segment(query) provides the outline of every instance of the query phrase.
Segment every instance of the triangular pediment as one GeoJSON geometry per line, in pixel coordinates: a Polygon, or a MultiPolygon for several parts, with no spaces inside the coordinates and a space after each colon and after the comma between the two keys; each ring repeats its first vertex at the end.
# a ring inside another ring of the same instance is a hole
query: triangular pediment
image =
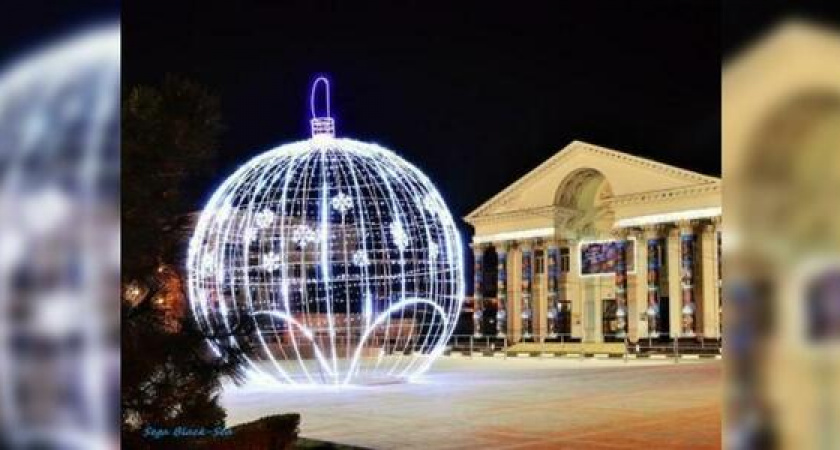
{"type": "Polygon", "coordinates": [[[479,217],[510,213],[518,211],[536,211],[553,207],[557,190],[563,181],[570,175],[583,169],[592,169],[601,173],[609,183],[611,196],[617,197],[648,192],[664,191],[706,184],[719,183],[719,179],[595,145],[579,141],[573,141],[556,154],[470,213],[464,218],[469,222],[479,217]]]}

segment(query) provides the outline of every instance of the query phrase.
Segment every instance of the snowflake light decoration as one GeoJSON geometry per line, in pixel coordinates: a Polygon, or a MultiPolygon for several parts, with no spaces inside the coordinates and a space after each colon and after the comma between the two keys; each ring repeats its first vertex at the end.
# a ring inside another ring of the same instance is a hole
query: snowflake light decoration
{"type": "Polygon", "coordinates": [[[203,255],[202,261],[202,265],[201,267],[205,274],[209,275],[213,273],[215,266],[214,254],[208,252],[203,255]]]}
{"type": "Polygon", "coordinates": [[[333,208],[343,214],[352,208],[353,204],[352,198],[348,195],[342,192],[332,199],[331,203],[333,208]]]}
{"type": "Polygon", "coordinates": [[[423,204],[426,210],[432,214],[436,214],[440,211],[440,206],[433,196],[429,195],[426,195],[423,200],[423,204]]]}
{"type": "Polygon", "coordinates": [[[353,258],[353,263],[357,266],[364,266],[369,265],[370,261],[367,255],[364,250],[359,250],[354,253],[353,258]]]}
{"type": "MultiPolygon", "coordinates": [[[[256,224],[260,228],[266,228],[270,226],[274,220],[275,216],[274,212],[266,208],[256,214],[255,219],[256,224]]],[[[219,216],[221,220],[225,220],[230,213],[226,211],[226,213],[219,216]]]]}
{"type": "Polygon", "coordinates": [[[431,241],[428,245],[428,251],[430,259],[434,260],[437,259],[437,258],[440,253],[439,247],[436,243],[432,242],[431,241]]]}
{"type": "Polygon", "coordinates": [[[405,250],[408,246],[410,241],[410,237],[406,232],[401,223],[399,221],[391,223],[390,228],[391,236],[393,240],[394,245],[401,250],[405,250]]]}
{"type": "Polygon", "coordinates": [[[218,213],[220,219],[224,220],[230,217],[232,210],[231,206],[227,204],[223,205],[219,208],[218,213]]]}
{"type": "Polygon", "coordinates": [[[249,227],[244,230],[243,235],[243,242],[247,244],[253,242],[256,238],[258,234],[258,229],[255,227],[249,227]]]}
{"type": "Polygon", "coordinates": [[[335,137],[335,122],[329,113],[328,80],[319,77],[312,87],[312,139],[283,145],[258,156],[241,167],[218,188],[200,216],[188,250],[189,292],[192,312],[201,329],[209,335],[229,335],[232,330],[253,329],[253,335],[213,342],[214,348],[256,341],[261,348],[249,358],[250,371],[262,379],[272,379],[281,384],[320,384],[339,385],[411,378],[426,371],[443,349],[455,327],[464,296],[462,244],[453,219],[436,188],[422,172],[392,152],[378,145],[335,137]],[[320,87],[325,87],[326,114],[315,114],[315,99],[320,87]],[[207,254],[216,263],[212,274],[201,270],[207,254]],[[245,321],[254,326],[239,327],[245,321]]]}
{"type": "Polygon", "coordinates": [[[263,256],[263,260],[262,265],[265,270],[271,272],[276,270],[280,268],[280,256],[272,251],[271,251],[263,256]]]}
{"type": "Polygon", "coordinates": [[[298,247],[305,248],[309,243],[313,243],[317,240],[317,236],[314,230],[312,230],[309,226],[305,225],[299,225],[295,227],[292,236],[292,240],[297,243],[298,247]]]}

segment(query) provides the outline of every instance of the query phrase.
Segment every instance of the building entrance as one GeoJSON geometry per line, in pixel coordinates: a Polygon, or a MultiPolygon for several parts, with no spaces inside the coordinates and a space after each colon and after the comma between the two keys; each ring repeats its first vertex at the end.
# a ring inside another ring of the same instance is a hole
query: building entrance
{"type": "Polygon", "coordinates": [[[557,304],[557,313],[555,317],[554,330],[557,335],[564,340],[569,340],[571,332],[571,301],[559,301],[557,304]]]}
{"type": "Polygon", "coordinates": [[[670,301],[669,297],[660,297],[659,304],[659,308],[658,325],[660,339],[666,339],[666,340],[670,338],[670,301]]]}
{"type": "Polygon", "coordinates": [[[602,322],[602,330],[604,342],[613,342],[622,341],[624,337],[620,338],[616,335],[621,331],[618,324],[617,309],[617,301],[614,299],[603,299],[602,322]]]}
{"type": "Polygon", "coordinates": [[[497,323],[498,302],[494,299],[492,300],[485,300],[484,307],[480,324],[481,326],[481,334],[485,336],[495,336],[497,333],[497,323]]]}

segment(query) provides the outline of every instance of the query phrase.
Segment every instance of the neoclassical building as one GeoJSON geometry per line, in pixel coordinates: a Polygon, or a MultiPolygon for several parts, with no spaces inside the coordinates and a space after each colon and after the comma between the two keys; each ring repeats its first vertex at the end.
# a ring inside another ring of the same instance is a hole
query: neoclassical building
{"type": "Polygon", "coordinates": [[[717,339],[721,337],[720,246],[721,183],[719,179],[576,140],[465,217],[475,230],[471,246],[474,254],[474,329],[476,335],[506,337],[514,342],[548,340],[599,342],[629,339],[700,337],[717,339]]]}

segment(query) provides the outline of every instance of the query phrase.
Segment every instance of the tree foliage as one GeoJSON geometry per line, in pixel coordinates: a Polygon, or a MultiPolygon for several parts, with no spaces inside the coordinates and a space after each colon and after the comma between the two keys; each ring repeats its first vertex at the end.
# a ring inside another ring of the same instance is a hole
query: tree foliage
{"type": "MultiPolygon", "coordinates": [[[[124,93],[122,111],[123,192],[122,305],[122,429],[127,447],[147,447],[150,443],[142,439],[143,427],[224,427],[225,412],[217,403],[224,377],[240,382],[243,359],[240,349],[220,348],[220,356],[210,351],[204,336],[189,317],[176,316],[175,321],[161,313],[158,303],[168,299],[184,306],[185,299],[182,262],[190,230],[186,214],[196,201],[194,187],[210,175],[222,128],[218,99],[198,83],[169,75],[160,86],[135,86],[124,93]]],[[[253,330],[239,330],[247,334],[253,330]]]]}
{"type": "Polygon", "coordinates": [[[229,352],[225,358],[211,358],[204,335],[189,321],[185,321],[178,333],[170,333],[161,315],[153,308],[150,302],[144,302],[135,308],[124,303],[122,309],[123,338],[122,355],[122,413],[123,436],[126,441],[142,442],[143,429],[148,426],[159,428],[190,427],[223,427],[226,414],[218,404],[219,392],[225,377],[235,380],[241,380],[242,361],[237,352],[229,352]]]}
{"type": "Polygon", "coordinates": [[[183,252],[184,231],[186,216],[199,194],[194,187],[211,174],[223,129],[218,98],[198,83],[175,76],[167,76],[159,87],[137,86],[130,88],[124,95],[122,107],[122,199],[123,229],[127,231],[123,240],[123,277],[137,278],[147,276],[159,263],[174,263],[183,252]]]}

